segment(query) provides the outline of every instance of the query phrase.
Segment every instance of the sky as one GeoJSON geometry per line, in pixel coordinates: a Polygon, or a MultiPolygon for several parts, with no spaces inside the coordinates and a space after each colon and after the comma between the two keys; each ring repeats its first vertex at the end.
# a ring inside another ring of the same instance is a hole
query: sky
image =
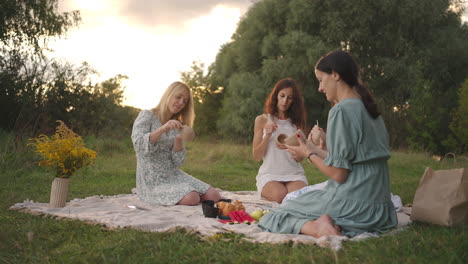
{"type": "MultiPolygon", "coordinates": [[[[59,0],[59,10],[63,12],[75,10],[80,10],[82,21],[79,26],[71,29],[64,38],[52,41],[49,46],[53,51],[48,55],[52,58],[62,58],[78,65],[85,61],[101,74],[96,80],[100,82],[121,74],[129,76],[125,83],[124,104],[147,110],[157,105],[160,97],[169,84],[180,79],[180,72],[189,71],[193,61],[203,62],[206,68],[213,62],[221,46],[229,41],[237,26],[238,22],[256,0],[59,0]]],[[[468,21],[468,9],[463,16],[464,21],[468,21]]]]}
{"type": "Polygon", "coordinates": [[[103,81],[120,74],[129,76],[125,83],[124,104],[143,109],[148,109],[156,106],[163,92],[172,82],[180,80],[180,72],[189,71],[193,61],[203,62],[206,68],[213,62],[221,46],[230,41],[232,34],[236,31],[237,24],[254,0],[89,0],[59,0],[59,8],[61,12],[80,10],[82,21],[79,26],[71,29],[64,38],[51,41],[48,46],[54,51],[49,54],[49,58],[62,58],[77,65],[85,61],[101,74],[95,81],[103,81]]]}

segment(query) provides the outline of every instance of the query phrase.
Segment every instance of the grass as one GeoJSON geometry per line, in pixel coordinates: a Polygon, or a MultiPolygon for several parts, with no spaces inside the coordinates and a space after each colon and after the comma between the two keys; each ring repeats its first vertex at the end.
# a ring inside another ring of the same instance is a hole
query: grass
{"type": "MultiPolygon", "coordinates": [[[[15,145],[12,137],[8,133],[0,132],[0,263],[331,263],[468,263],[468,235],[466,227],[444,227],[419,223],[414,223],[405,231],[359,242],[347,242],[339,252],[312,246],[287,244],[281,245],[257,244],[244,241],[236,234],[223,235],[218,239],[207,240],[183,230],[167,233],[153,233],[126,229],[110,230],[100,225],[91,225],[75,220],[58,220],[51,217],[35,216],[7,209],[12,205],[27,199],[41,202],[48,202],[51,183],[53,179],[52,172],[37,167],[34,161],[34,155],[20,144],[15,145]]],[[[229,190],[255,190],[255,177],[260,163],[251,160],[251,146],[219,141],[199,140],[187,145],[188,157],[182,169],[216,187],[229,190]]],[[[86,141],[88,147],[98,151],[98,157],[94,166],[82,169],[71,178],[68,199],[79,198],[100,194],[111,195],[130,192],[135,185],[135,157],[129,138],[119,140],[88,137],[86,141]]],[[[468,160],[461,158],[437,162],[425,154],[415,153],[394,152],[390,161],[392,192],[399,195],[405,203],[411,203],[420,178],[426,166],[436,169],[468,167],[468,160]]],[[[303,163],[310,184],[321,182],[326,178],[310,165],[303,163]]]]}

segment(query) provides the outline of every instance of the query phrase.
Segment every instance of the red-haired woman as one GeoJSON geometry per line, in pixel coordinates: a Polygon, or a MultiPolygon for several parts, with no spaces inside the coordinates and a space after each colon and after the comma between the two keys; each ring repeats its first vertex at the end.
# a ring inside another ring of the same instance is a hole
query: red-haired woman
{"type": "Polygon", "coordinates": [[[294,160],[288,152],[276,145],[275,140],[276,136],[280,134],[292,135],[298,129],[304,130],[306,125],[306,113],[303,98],[296,82],[293,79],[287,78],[277,82],[266,100],[263,114],[256,117],[255,122],[253,142],[253,156],[256,161],[264,160],[256,177],[256,181],[257,189],[263,198],[281,203],[283,199],[288,193],[305,187],[308,183],[299,160],[294,160]]]}

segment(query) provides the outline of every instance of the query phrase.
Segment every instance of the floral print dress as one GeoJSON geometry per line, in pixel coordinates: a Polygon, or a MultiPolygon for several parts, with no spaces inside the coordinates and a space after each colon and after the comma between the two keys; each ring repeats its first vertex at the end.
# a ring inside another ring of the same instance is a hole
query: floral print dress
{"type": "Polygon", "coordinates": [[[151,110],[143,110],[139,114],[133,125],[132,136],[131,136],[137,160],[136,181],[137,194],[140,200],[153,204],[164,205],[176,205],[184,196],[193,191],[203,194],[207,192],[209,185],[191,176],[178,168],[184,163],[186,153],[185,148],[177,152],[173,151],[174,138],[179,133],[175,129],[163,134],[154,144],[150,142],[150,133],[162,126],[161,122],[151,110]]]}

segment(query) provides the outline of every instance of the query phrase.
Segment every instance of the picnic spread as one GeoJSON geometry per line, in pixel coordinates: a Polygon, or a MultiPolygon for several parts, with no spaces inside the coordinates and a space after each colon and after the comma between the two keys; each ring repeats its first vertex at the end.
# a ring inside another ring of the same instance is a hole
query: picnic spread
{"type": "MultiPolygon", "coordinates": [[[[312,244],[337,250],[341,249],[343,240],[355,241],[380,236],[376,234],[364,233],[352,238],[341,236],[329,236],[318,238],[297,234],[283,234],[267,232],[261,229],[256,222],[248,218],[253,211],[265,211],[280,206],[280,204],[262,199],[256,191],[226,191],[220,190],[221,196],[228,201],[240,201],[244,207],[246,215],[239,210],[230,211],[232,218],[206,217],[203,212],[202,204],[195,206],[172,205],[174,206],[152,205],[139,200],[135,193],[109,196],[97,195],[69,201],[64,208],[50,208],[48,203],[41,203],[28,200],[11,206],[10,209],[36,215],[53,216],[59,219],[77,219],[88,223],[102,225],[110,229],[119,228],[128,228],[152,232],[169,232],[182,228],[206,238],[212,237],[221,233],[231,232],[243,235],[245,240],[257,243],[295,243],[312,244]],[[248,224],[244,220],[248,220],[248,224]]],[[[401,230],[411,222],[407,207],[396,208],[398,217],[398,227],[390,233],[397,232],[401,230]]]]}

